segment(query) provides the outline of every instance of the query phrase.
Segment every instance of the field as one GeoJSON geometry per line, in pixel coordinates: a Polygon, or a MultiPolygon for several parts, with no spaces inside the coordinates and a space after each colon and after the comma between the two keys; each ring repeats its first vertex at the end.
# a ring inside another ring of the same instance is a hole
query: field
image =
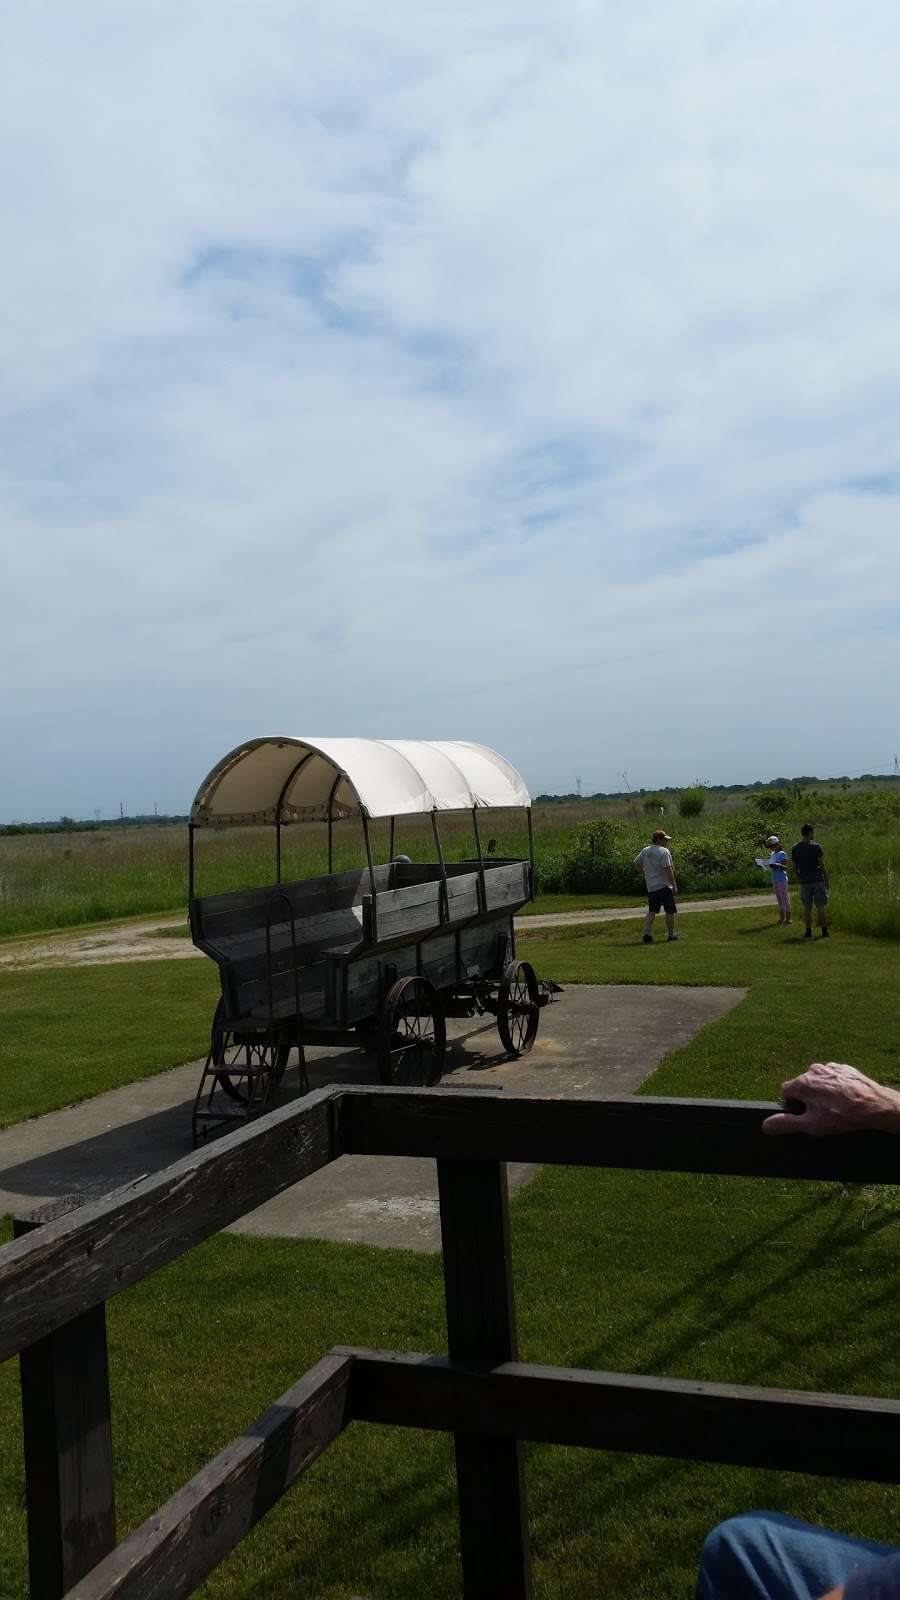
{"type": "MultiPolygon", "coordinates": [[[[512,1232],[522,1358],[574,1366],[900,1397],[900,1361],[892,1285],[900,1239],[897,1191],[548,1168],[512,1202],[512,1232]]],[[[439,1351],[446,1345],[439,1259],[406,1252],[222,1235],[109,1304],[119,1537],[146,1515],[335,1342],[439,1351]]],[[[626,923],[522,935],[522,952],[557,981],[741,984],[747,1000],[665,1061],[643,1088],[652,1093],[771,1098],[782,1079],[816,1056],[849,1059],[882,1079],[900,1082],[895,1016],[898,953],[890,943],[849,935],[810,946],[773,928],[768,908],[691,916],[681,945],[645,952],[626,923]]],[[[529,1451],[527,1467],[537,1598],[564,1600],[614,1589],[626,1600],[689,1600],[702,1537],[715,1519],[762,1504],[887,1541],[895,1538],[900,1495],[891,1487],[540,1446],[529,1451]]],[[[209,1600],[378,1597],[448,1600],[459,1592],[452,1457],[446,1438],[393,1429],[354,1428],[342,1439],[202,1588],[209,1600]]],[[[211,995],[206,963],[160,963],[155,966],[0,975],[0,1002],[13,1023],[0,1042],[2,1087],[28,1040],[32,1070],[17,1073],[9,1121],[43,1110],[49,1081],[65,1032],[69,1098],[94,1064],[91,1090],[162,1068],[205,1032],[211,995]],[[171,1028],[153,1027],[153,1012],[163,992],[174,997],[171,1028]]],[[[0,1463],[0,1593],[9,1600],[26,1597],[16,1365],[0,1368],[0,1429],[9,1444],[0,1463]]]]}
{"type": "MultiPolygon", "coordinates": [[[[665,813],[683,894],[726,893],[768,888],[769,878],[752,864],[773,829],[790,842],[807,816],[821,817],[817,833],[825,849],[834,888],[832,920],[844,930],[900,938],[900,785],[825,787],[811,795],[788,796],[789,809],[767,815],[758,798],[711,792],[701,816],[682,819],[670,804],[665,813]]],[[[0,938],[182,909],[187,902],[187,840],[183,825],[0,836],[0,938]]],[[[633,797],[600,803],[585,801],[537,806],[533,816],[539,893],[590,893],[607,901],[633,900],[642,888],[630,861],[660,819],[653,801],[633,797]]],[[[196,834],[196,888],[201,895],[273,881],[274,872],[272,829],[235,829],[196,834]]],[[[327,870],[326,831],[322,825],[283,830],[283,878],[311,876],[327,870]]],[[[522,813],[487,814],[482,830],[484,848],[494,836],[498,854],[527,855],[527,828],[522,813]]],[[[427,818],[398,822],[394,849],[423,860],[435,857],[431,828],[427,818]]],[[[448,860],[470,857],[475,851],[469,817],[450,815],[441,821],[441,835],[448,860]]],[[[354,821],[335,826],[335,868],[365,865],[361,831],[354,821]]],[[[375,859],[386,860],[390,846],[387,825],[372,826],[375,859]]]]}
{"type": "MultiPolygon", "coordinates": [[[[0,837],[0,938],[132,916],[183,909],[187,903],[187,831],[185,826],[162,826],[0,837]]],[[[271,828],[198,831],[196,838],[196,890],[202,894],[242,888],[274,880],[274,842],[271,828]]],[[[327,837],[324,825],[284,829],[281,873],[286,880],[327,872],[327,837]]],[[[394,849],[418,859],[433,859],[434,848],[430,822],[417,819],[397,824],[394,849]]],[[[334,829],[334,870],[366,865],[361,831],[357,823],[340,823],[334,829]]],[[[498,853],[527,855],[527,833],[524,816],[504,812],[505,830],[484,831],[483,846],[496,834],[498,853]]],[[[470,820],[451,814],[440,826],[447,859],[459,859],[474,853],[470,820]]],[[[576,807],[561,820],[535,814],[535,827],[547,840],[561,839],[574,823],[591,814],[591,807],[576,807]]],[[[388,859],[389,833],[386,824],[372,825],[373,851],[377,860],[388,859]]]]}

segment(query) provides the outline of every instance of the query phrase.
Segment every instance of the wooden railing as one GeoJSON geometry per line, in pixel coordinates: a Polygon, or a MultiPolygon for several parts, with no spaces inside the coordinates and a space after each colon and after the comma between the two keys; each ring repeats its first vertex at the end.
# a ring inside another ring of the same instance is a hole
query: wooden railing
{"type": "Polygon", "coordinates": [[[521,1448],[528,1440],[900,1482],[900,1403],[525,1365],[518,1363],[505,1164],[512,1161],[872,1183],[900,1181],[900,1140],[875,1133],[822,1141],[763,1138],[759,1122],[773,1107],[743,1102],[515,1098],[504,1093],[335,1087],[312,1094],[157,1174],[17,1236],[0,1254],[0,1360],[20,1353],[32,1600],[144,1600],[188,1596],[350,1421],[387,1423],[454,1433],[464,1595],[524,1597],[529,1594],[529,1552],[521,1448]],[[116,1547],[105,1315],[106,1301],[301,1179],[343,1154],[430,1156],[437,1159],[447,1317],[447,1353],[441,1356],[335,1348],[142,1526],[116,1547]]]}

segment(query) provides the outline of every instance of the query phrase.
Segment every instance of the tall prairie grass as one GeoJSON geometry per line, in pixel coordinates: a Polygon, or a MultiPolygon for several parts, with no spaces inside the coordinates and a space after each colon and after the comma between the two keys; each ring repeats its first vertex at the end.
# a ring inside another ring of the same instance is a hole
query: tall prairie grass
{"type": "MultiPolygon", "coordinates": [[[[0,837],[0,938],[181,909],[187,903],[187,830],[183,825],[0,837]]],[[[900,821],[889,815],[876,823],[840,815],[816,830],[824,849],[832,883],[830,919],[836,928],[883,938],[900,938],[900,821]]],[[[595,802],[535,807],[534,830],[539,889],[548,892],[608,892],[638,898],[642,887],[630,861],[659,819],[641,807],[619,808],[611,823],[618,836],[616,860],[592,862],[586,840],[601,815],[595,802]]],[[[730,805],[692,819],[664,818],[673,835],[673,848],[682,892],[766,890],[770,877],[752,864],[754,855],[764,853],[769,824],[730,805]]],[[[197,831],[196,892],[222,892],[271,882],[274,877],[274,835],[271,828],[197,831]]],[[[317,875],[327,870],[327,834],[324,824],[286,827],[282,835],[282,875],[286,880],[317,875]]],[[[494,837],[498,854],[526,856],[528,848],[526,818],[519,812],[483,813],[480,821],[483,847],[494,837]]],[[[394,848],[422,861],[435,858],[429,818],[398,821],[394,848]]],[[[441,840],[447,860],[467,858],[475,851],[470,817],[450,814],[440,821],[441,840]]],[[[335,824],[334,861],[336,871],[366,864],[363,837],[357,822],[335,824]]],[[[388,859],[389,826],[372,824],[375,860],[388,859]]],[[[799,836],[800,814],[775,824],[787,847],[799,836]]]]}
{"type": "Polygon", "coordinates": [[[895,823],[876,829],[855,829],[836,827],[818,835],[825,851],[831,886],[829,917],[834,926],[849,932],[887,939],[900,939],[900,829],[895,823]]]}
{"type": "MultiPolygon", "coordinates": [[[[0,938],[133,916],[169,912],[186,907],[188,892],[187,827],[162,826],[0,837],[0,938]]],[[[199,829],[195,835],[195,891],[214,894],[274,880],[274,831],[270,828],[199,829]]],[[[324,823],[285,827],[282,832],[282,876],[286,881],[327,872],[327,831],[324,823]]],[[[497,854],[528,855],[527,822],[522,812],[485,813],[480,822],[483,849],[495,837],[497,854]]],[[[593,810],[586,804],[535,808],[535,838],[550,848],[593,810]]],[[[394,848],[416,859],[434,860],[434,842],[429,818],[397,821],[394,848]]],[[[440,822],[441,845],[448,860],[464,859],[475,853],[472,823],[467,815],[450,814],[440,822]]],[[[363,833],[357,821],[334,824],[334,870],[366,865],[363,833]]],[[[389,859],[389,825],[377,822],[370,827],[375,861],[389,859]]]]}

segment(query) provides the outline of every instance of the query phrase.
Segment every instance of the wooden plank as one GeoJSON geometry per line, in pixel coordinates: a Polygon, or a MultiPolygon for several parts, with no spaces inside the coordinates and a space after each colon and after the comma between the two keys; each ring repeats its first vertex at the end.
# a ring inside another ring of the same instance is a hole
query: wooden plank
{"type": "MultiPolygon", "coordinates": [[[[298,969],[314,963],[326,948],[353,942],[362,946],[363,936],[362,925],[350,909],[349,914],[342,913],[314,920],[313,930],[306,923],[297,926],[296,959],[298,969]]],[[[269,966],[265,933],[245,936],[242,941],[218,947],[220,964],[227,967],[238,985],[252,980],[265,978],[269,966]]],[[[274,973],[293,970],[294,950],[289,929],[280,924],[273,932],[271,946],[271,968],[274,973]]]]}
{"type": "Polygon", "coordinates": [[[503,915],[485,920],[479,919],[461,932],[460,940],[461,956],[465,967],[471,971],[477,969],[482,975],[493,974],[500,975],[503,963],[498,956],[498,935],[507,931],[509,917],[503,915]]]}
{"type": "MultiPolygon", "coordinates": [[[[361,937],[363,926],[361,906],[347,906],[312,916],[305,916],[295,921],[294,932],[298,950],[313,948],[354,936],[361,937]]],[[[267,939],[264,916],[262,921],[240,933],[204,940],[215,951],[217,959],[231,963],[260,959],[265,962],[267,939]]],[[[273,952],[290,951],[292,944],[290,921],[281,916],[271,926],[271,945],[273,952]]]]}
{"type": "Polygon", "coordinates": [[[487,906],[487,910],[496,910],[506,907],[514,907],[525,903],[530,897],[528,874],[528,864],[524,862],[515,862],[510,866],[492,867],[485,873],[485,885],[487,906]]]}
{"type": "Polygon", "coordinates": [[[353,890],[364,885],[366,893],[369,882],[367,870],[356,868],[342,873],[322,874],[314,878],[286,881],[279,885],[272,882],[239,890],[197,897],[197,903],[209,915],[262,903],[275,891],[284,890],[291,896],[295,891],[302,893],[320,894],[327,899],[332,898],[335,903],[347,903],[347,889],[353,890]]]}
{"type": "Polygon", "coordinates": [[[0,1249],[0,1361],[7,1358],[143,1278],[339,1155],[333,1122],[338,1090],[324,1089],[270,1113],[219,1142],[80,1209],[76,1214],[50,1223],[0,1249]]]}
{"type": "MultiPolygon", "coordinates": [[[[265,925],[266,909],[273,894],[286,892],[298,918],[317,915],[359,904],[371,888],[368,870],[354,869],[345,873],[256,887],[215,896],[199,897],[192,903],[201,920],[204,938],[213,941],[222,937],[241,933],[265,925]]],[[[387,866],[375,868],[376,888],[387,888],[391,869],[387,866]]]]}
{"type": "MultiPolygon", "coordinates": [[[[444,1159],[437,1162],[449,1354],[457,1361],[496,1364],[516,1359],[518,1350],[510,1247],[506,1167],[502,1163],[444,1159]]],[[[526,1600],[530,1592],[530,1558],[522,1445],[509,1437],[486,1437],[480,1429],[456,1425],[454,1434],[464,1594],[467,1600],[486,1600],[495,1595],[526,1600]]]]}
{"type": "MultiPolygon", "coordinates": [[[[115,1545],[115,1507],[105,1306],[100,1303],[24,1351],[19,1356],[25,1469],[29,1581],[31,1600],[58,1600],[115,1545]]],[[[18,1218],[13,1220],[16,1239],[32,1233],[35,1223],[18,1218]]]]}
{"type": "Polygon", "coordinates": [[[439,927],[441,923],[440,909],[441,885],[436,882],[429,882],[407,888],[384,891],[377,894],[378,946],[393,939],[411,938],[439,927]]]}
{"type": "MultiPolygon", "coordinates": [[[[309,895],[302,892],[310,886],[301,884],[285,886],[283,892],[273,885],[251,903],[241,907],[225,909],[219,913],[203,913],[203,937],[205,942],[217,945],[231,939],[240,939],[257,931],[265,932],[268,907],[274,894],[287,892],[298,928],[303,921],[352,911],[354,903],[354,891],[346,886],[343,890],[309,895]]],[[[283,902],[278,902],[273,926],[290,923],[283,902]]],[[[356,904],[362,898],[358,894],[356,904]]]]}
{"type": "Polygon", "coordinates": [[[367,1351],[341,1347],[339,1353],[354,1357],[351,1393],[352,1412],[358,1420],[448,1431],[466,1427],[490,1436],[893,1483],[900,1482],[900,1401],[815,1393],[510,1363],[487,1370],[433,1356],[367,1351]]]}
{"type": "Polygon", "coordinates": [[[178,1600],[192,1593],[339,1434],[350,1419],[348,1405],[351,1359],[331,1354],[323,1359],[87,1576],[71,1590],[66,1600],[178,1600]]]}
{"type": "MultiPolygon", "coordinates": [[[[251,1020],[255,1018],[264,1024],[268,1019],[268,985],[263,979],[256,979],[249,983],[237,985],[234,990],[234,1009],[230,1014],[234,1020],[251,1020]]],[[[303,1016],[310,1015],[322,1007],[326,985],[325,962],[321,961],[299,970],[300,1011],[303,1016]]],[[[278,1019],[292,1019],[297,1013],[296,992],[293,974],[289,972],[274,975],[272,985],[273,1012],[278,1019]]]]}
{"type": "Polygon", "coordinates": [[[885,1133],[859,1133],[824,1139],[767,1137],[760,1132],[762,1119],[780,1108],[772,1103],[671,1099],[646,1097],[612,1098],[513,1096],[507,1092],[434,1094],[429,1090],[403,1090],[364,1086],[346,1086],[341,1101],[341,1142],[345,1153],[471,1157],[494,1160],[868,1183],[900,1183],[900,1140],[885,1133]]]}

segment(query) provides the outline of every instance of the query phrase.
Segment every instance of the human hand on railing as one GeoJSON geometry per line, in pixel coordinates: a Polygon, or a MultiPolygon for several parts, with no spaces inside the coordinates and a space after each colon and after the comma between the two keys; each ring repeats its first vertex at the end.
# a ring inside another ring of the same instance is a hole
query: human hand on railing
{"type": "Polygon", "coordinates": [[[812,1063],[804,1073],[782,1084],[783,1100],[801,1102],[803,1110],[777,1112],[763,1121],[762,1132],[772,1135],[799,1133],[817,1137],[856,1131],[871,1130],[900,1133],[900,1092],[877,1083],[852,1066],[844,1063],[812,1063]]]}

